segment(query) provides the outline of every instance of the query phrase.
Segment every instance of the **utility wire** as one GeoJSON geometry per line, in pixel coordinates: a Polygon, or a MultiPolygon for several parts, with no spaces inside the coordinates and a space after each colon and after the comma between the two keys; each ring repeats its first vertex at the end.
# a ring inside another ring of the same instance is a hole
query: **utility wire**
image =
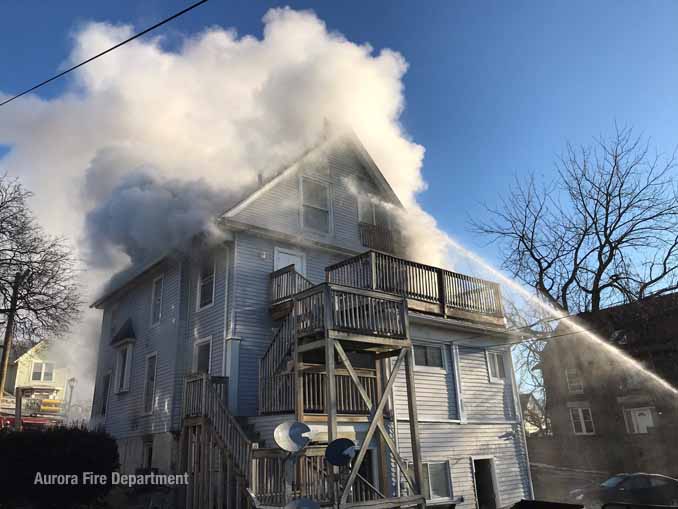
{"type": "Polygon", "coordinates": [[[20,93],[0,103],[0,106],[3,106],[14,100],[39,88],[94,60],[116,49],[133,40],[138,38],[186,13],[199,6],[207,2],[209,0],[201,0],[167,18],[144,30],[119,43],[104,51],[99,53],[80,63],[20,93]]]}

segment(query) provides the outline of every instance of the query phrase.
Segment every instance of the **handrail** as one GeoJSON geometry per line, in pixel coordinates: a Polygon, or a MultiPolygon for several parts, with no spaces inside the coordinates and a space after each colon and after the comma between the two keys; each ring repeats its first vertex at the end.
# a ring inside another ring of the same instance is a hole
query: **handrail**
{"type": "Polygon", "coordinates": [[[497,283],[400,258],[380,251],[371,250],[354,257],[326,267],[326,282],[385,292],[429,305],[439,305],[439,313],[446,316],[448,308],[499,318],[504,318],[500,287],[497,283]]]}
{"type": "Polygon", "coordinates": [[[270,296],[272,305],[288,300],[297,293],[313,286],[312,282],[304,276],[296,271],[294,263],[270,273],[270,296]]]}
{"type": "Polygon", "coordinates": [[[223,445],[226,452],[232,459],[233,463],[239,474],[249,481],[252,452],[255,447],[232,414],[227,409],[219,392],[215,388],[207,373],[201,373],[187,376],[185,380],[184,403],[184,417],[206,417],[223,445]]]}

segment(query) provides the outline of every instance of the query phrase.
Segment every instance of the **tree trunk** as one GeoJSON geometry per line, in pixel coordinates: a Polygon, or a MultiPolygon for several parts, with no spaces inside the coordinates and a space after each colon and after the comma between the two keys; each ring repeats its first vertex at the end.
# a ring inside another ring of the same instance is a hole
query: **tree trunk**
{"type": "Polygon", "coordinates": [[[0,362],[0,398],[4,393],[4,391],[6,382],[9,358],[9,354],[11,349],[13,336],[14,322],[18,298],[18,291],[22,281],[28,275],[28,269],[23,273],[16,272],[12,288],[12,293],[6,325],[3,347],[2,359],[0,362]]]}

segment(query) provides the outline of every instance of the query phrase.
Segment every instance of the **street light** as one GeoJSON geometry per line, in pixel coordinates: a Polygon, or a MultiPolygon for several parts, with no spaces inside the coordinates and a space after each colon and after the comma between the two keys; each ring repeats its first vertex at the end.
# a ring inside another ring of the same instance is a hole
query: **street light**
{"type": "Polygon", "coordinates": [[[67,420],[69,419],[72,401],[72,399],[74,388],[77,382],[76,377],[72,377],[67,380],[68,387],[70,388],[69,395],[67,407],[65,414],[67,420]]]}

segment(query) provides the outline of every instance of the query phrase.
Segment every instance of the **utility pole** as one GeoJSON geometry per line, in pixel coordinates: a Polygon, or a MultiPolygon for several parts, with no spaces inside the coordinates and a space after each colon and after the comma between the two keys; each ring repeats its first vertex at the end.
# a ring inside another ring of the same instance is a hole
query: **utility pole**
{"type": "Polygon", "coordinates": [[[29,274],[29,270],[27,268],[23,273],[19,272],[15,273],[14,280],[12,286],[12,293],[10,301],[10,305],[7,317],[3,347],[2,358],[0,362],[0,398],[4,393],[5,386],[7,375],[8,363],[13,337],[14,324],[17,307],[19,289],[22,283],[29,274]]]}

